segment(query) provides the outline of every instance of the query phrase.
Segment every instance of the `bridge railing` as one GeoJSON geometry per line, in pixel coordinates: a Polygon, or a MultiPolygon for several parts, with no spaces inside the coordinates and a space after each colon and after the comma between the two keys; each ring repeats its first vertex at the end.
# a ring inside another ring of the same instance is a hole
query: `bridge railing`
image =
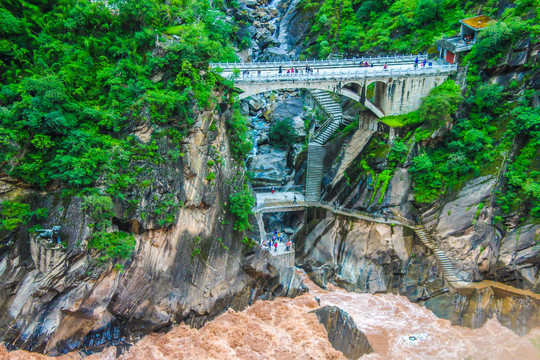
{"type": "Polygon", "coordinates": [[[352,78],[358,78],[384,76],[385,77],[408,76],[414,76],[426,74],[440,74],[449,73],[457,71],[457,64],[452,65],[447,64],[443,65],[436,65],[421,67],[415,67],[395,69],[365,68],[359,68],[352,71],[345,71],[335,70],[318,73],[309,73],[281,74],[277,73],[253,74],[241,75],[235,78],[232,74],[228,77],[235,82],[252,83],[265,83],[273,81],[278,82],[304,80],[316,81],[339,80],[348,80],[352,78]]]}
{"type": "Polygon", "coordinates": [[[362,63],[366,62],[375,64],[413,62],[418,58],[421,61],[428,58],[426,54],[421,54],[417,55],[393,56],[371,57],[364,57],[344,59],[334,60],[302,60],[284,61],[262,62],[226,62],[210,63],[210,68],[220,68],[224,70],[231,70],[235,68],[240,69],[258,69],[277,68],[281,65],[285,71],[289,68],[304,68],[309,65],[311,67],[324,67],[347,66],[358,66],[362,63]]]}
{"type": "Polygon", "coordinates": [[[272,192],[272,188],[276,192],[295,192],[300,193],[304,190],[304,186],[302,185],[287,185],[283,186],[265,186],[253,187],[253,191],[256,193],[265,193],[272,192]]]}

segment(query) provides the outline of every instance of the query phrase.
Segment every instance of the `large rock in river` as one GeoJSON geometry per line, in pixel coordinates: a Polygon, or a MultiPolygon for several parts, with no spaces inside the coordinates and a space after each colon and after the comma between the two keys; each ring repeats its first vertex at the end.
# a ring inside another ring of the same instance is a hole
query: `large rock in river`
{"type": "Polygon", "coordinates": [[[320,323],[323,324],[328,334],[328,339],[334,348],[342,352],[349,359],[357,359],[362,356],[373,352],[373,349],[365,334],[358,329],[354,321],[346,312],[339,308],[334,306],[324,306],[324,307],[311,311],[316,314],[320,323]]]}

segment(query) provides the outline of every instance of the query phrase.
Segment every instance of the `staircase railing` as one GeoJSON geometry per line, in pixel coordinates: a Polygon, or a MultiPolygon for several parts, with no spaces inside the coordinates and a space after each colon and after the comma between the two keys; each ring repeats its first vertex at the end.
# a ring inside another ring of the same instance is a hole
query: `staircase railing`
{"type": "Polygon", "coordinates": [[[335,121],[341,121],[336,119],[333,115],[330,115],[326,121],[314,132],[312,139],[315,139],[335,121]]]}

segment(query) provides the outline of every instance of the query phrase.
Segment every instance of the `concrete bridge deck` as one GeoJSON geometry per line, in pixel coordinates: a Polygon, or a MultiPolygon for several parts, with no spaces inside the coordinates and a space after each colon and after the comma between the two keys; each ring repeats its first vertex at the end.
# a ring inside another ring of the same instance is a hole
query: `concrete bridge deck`
{"type": "MultiPolygon", "coordinates": [[[[324,90],[345,96],[363,104],[371,110],[379,117],[402,114],[418,109],[423,98],[428,95],[431,90],[445,81],[449,75],[457,71],[457,66],[444,63],[429,63],[425,66],[415,66],[416,57],[405,57],[388,64],[385,58],[372,58],[374,67],[360,67],[361,61],[353,59],[343,60],[327,60],[319,62],[249,63],[238,63],[226,66],[220,75],[234,82],[236,87],[240,90],[239,99],[243,99],[257,94],[275,90],[298,89],[324,90]],[[368,99],[368,88],[371,84],[375,86],[372,99],[368,99]],[[286,74],[289,67],[298,67],[298,72],[286,74]],[[313,71],[309,72],[305,71],[305,66],[309,64],[313,71]],[[283,64],[281,74],[277,69],[283,64]],[[250,70],[247,75],[244,70],[250,70]],[[385,69],[384,64],[389,65],[385,69]]],[[[210,65],[215,68],[221,67],[219,63],[210,65]]]]}
{"type": "Polygon", "coordinates": [[[297,68],[304,69],[307,65],[314,69],[329,68],[357,67],[366,62],[381,66],[385,64],[392,65],[403,63],[408,63],[413,64],[417,57],[419,62],[427,59],[427,55],[418,54],[420,55],[394,56],[370,57],[365,57],[334,60],[304,60],[284,61],[262,62],[239,62],[211,63],[210,68],[219,68],[225,70],[239,69],[240,70],[267,70],[272,69],[277,70],[281,65],[283,69],[297,68]]]}
{"type": "Polygon", "coordinates": [[[285,69],[280,75],[277,68],[270,68],[262,69],[260,74],[254,71],[251,72],[247,75],[238,74],[235,78],[232,69],[223,71],[221,75],[226,78],[233,80],[236,83],[259,83],[304,81],[317,82],[335,80],[344,82],[362,79],[384,77],[407,77],[423,75],[446,74],[451,74],[457,70],[457,65],[443,64],[433,64],[432,66],[418,67],[414,67],[414,63],[400,63],[402,64],[390,65],[386,69],[381,65],[370,67],[354,67],[324,68],[314,72],[299,71],[299,73],[287,74],[285,69]]]}

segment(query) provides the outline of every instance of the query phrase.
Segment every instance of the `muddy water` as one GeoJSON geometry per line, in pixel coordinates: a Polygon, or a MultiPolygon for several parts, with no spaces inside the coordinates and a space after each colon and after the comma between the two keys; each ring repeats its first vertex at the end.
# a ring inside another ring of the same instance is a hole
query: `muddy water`
{"type": "MultiPolygon", "coordinates": [[[[197,330],[182,325],[176,326],[167,334],[152,334],[145,337],[119,358],[123,360],[156,359],[340,359],[345,359],[341,353],[333,349],[327,339],[325,330],[310,311],[318,307],[315,297],[319,299],[322,305],[335,305],[348,312],[354,319],[358,327],[366,334],[374,349],[375,353],[364,356],[362,360],[385,359],[502,359],[515,360],[540,359],[540,353],[533,346],[530,339],[540,337],[540,328],[536,328],[524,337],[520,337],[501,325],[495,320],[490,320],[482,328],[473,330],[451,325],[449,321],[438,318],[426,308],[408,301],[405,297],[389,294],[376,295],[349,293],[340,289],[322,290],[301,273],[311,292],[295,299],[281,298],[271,301],[259,301],[244,311],[240,312],[229,311],[197,330]]],[[[8,353],[0,346],[0,359],[49,359],[44,356],[20,351],[8,353]]],[[[89,360],[115,359],[116,350],[112,348],[101,353],[90,356],[89,360]]],[[[77,354],[71,354],[54,359],[64,360],[82,358],[77,354]]]]}
{"type": "Polygon", "coordinates": [[[349,313],[354,319],[359,329],[366,334],[375,351],[373,354],[367,355],[361,359],[488,359],[492,360],[499,359],[540,359],[540,352],[534,348],[530,339],[540,338],[540,327],[534,329],[526,336],[520,337],[501,325],[494,319],[489,320],[482,328],[473,330],[463,327],[451,325],[450,321],[438,318],[429,310],[417,304],[411,303],[406,297],[390,294],[367,294],[349,293],[343,290],[334,288],[333,291],[324,291],[310,281],[305,274],[301,274],[310,289],[310,293],[320,299],[322,305],[335,305],[349,313]]]}

